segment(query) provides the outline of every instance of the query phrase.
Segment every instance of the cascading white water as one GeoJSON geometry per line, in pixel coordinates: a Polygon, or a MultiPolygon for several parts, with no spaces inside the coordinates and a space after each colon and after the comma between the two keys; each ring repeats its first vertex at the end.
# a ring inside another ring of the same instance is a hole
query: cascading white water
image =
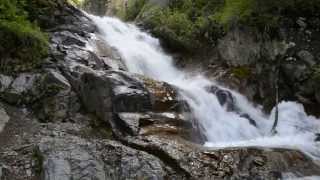
{"type": "Polygon", "coordinates": [[[205,145],[212,147],[249,146],[262,146],[275,147],[298,148],[315,158],[320,157],[320,151],[315,141],[316,135],[320,130],[320,121],[311,116],[307,116],[302,106],[293,102],[281,102],[279,105],[279,123],[277,127],[277,136],[271,136],[270,131],[272,127],[274,118],[274,113],[268,116],[263,114],[260,109],[253,106],[241,95],[235,92],[230,91],[235,98],[237,106],[241,111],[247,114],[256,121],[257,127],[253,126],[247,119],[234,112],[228,112],[225,107],[221,106],[216,96],[211,93],[207,92],[205,88],[212,85],[216,85],[216,83],[210,81],[201,75],[193,76],[174,67],[172,57],[164,53],[157,39],[142,31],[134,25],[125,23],[115,18],[90,16],[97,25],[101,32],[106,42],[117,49],[121,55],[124,62],[130,72],[142,74],[158,80],[164,81],[175,85],[182,89],[181,95],[189,104],[196,119],[201,123],[204,128],[208,141],[205,145]]]}

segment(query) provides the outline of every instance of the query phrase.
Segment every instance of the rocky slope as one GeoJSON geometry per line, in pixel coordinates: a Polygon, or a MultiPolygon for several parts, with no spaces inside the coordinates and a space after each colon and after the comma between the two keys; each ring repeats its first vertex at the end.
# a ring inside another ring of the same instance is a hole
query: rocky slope
{"type": "Polygon", "coordinates": [[[105,42],[100,39],[98,30],[88,17],[77,9],[71,6],[63,4],[58,6],[58,10],[50,17],[43,17],[51,25],[45,30],[49,33],[50,46],[49,55],[39,68],[11,75],[0,73],[0,179],[5,180],[39,179],[48,180],[60,180],[79,179],[95,180],[118,179],[277,179],[289,176],[303,176],[320,175],[320,164],[297,150],[258,148],[236,148],[212,150],[200,146],[203,139],[190,116],[187,105],[177,97],[177,89],[169,84],[126,72],[126,67],[122,64],[119,54],[105,42]]]}

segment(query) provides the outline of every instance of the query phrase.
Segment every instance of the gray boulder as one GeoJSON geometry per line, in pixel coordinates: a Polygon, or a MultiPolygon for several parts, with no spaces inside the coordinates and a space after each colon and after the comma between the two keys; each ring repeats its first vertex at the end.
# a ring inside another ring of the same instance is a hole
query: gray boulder
{"type": "Polygon", "coordinates": [[[2,106],[0,102],[0,133],[2,132],[5,127],[6,123],[8,123],[10,119],[10,118],[6,112],[6,111],[2,106]]]}

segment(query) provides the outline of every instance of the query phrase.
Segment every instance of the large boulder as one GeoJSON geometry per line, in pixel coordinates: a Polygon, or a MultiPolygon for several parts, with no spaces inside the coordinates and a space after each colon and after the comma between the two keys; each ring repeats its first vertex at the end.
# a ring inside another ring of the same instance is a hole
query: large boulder
{"type": "Polygon", "coordinates": [[[108,140],[89,142],[80,138],[71,136],[67,138],[44,138],[39,146],[38,155],[42,158],[43,174],[42,178],[45,180],[68,179],[94,179],[98,180],[113,179],[148,179],[161,180],[166,178],[164,177],[169,177],[170,169],[166,167],[164,163],[158,158],[145,152],[133,149],[125,146],[117,142],[108,140]]]}
{"type": "Polygon", "coordinates": [[[166,83],[157,81],[141,76],[120,71],[107,71],[103,73],[84,73],[79,80],[79,89],[80,95],[85,105],[91,113],[95,111],[102,119],[105,112],[157,112],[175,112],[182,111],[186,103],[178,99],[178,94],[176,88],[166,83]]]}
{"type": "Polygon", "coordinates": [[[133,134],[139,134],[143,132],[147,134],[152,134],[151,130],[165,133],[169,132],[179,134],[183,129],[185,137],[192,132],[192,125],[183,114],[184,110],[187,110],[186,103],[180,99],[176,88],[166,83],[153,80],[142,76],[120,71],[108,71],[100,74],[90,73],[83,74],[79,81],[79,93],[83,103],[88,111],[97,115],[102,120],[109,123],[113,127],[114,132],[118,134],[126,133],[133,134]],[[126,131],[117,130],[119,129],[117,128],[126,129],[126,131]]]}

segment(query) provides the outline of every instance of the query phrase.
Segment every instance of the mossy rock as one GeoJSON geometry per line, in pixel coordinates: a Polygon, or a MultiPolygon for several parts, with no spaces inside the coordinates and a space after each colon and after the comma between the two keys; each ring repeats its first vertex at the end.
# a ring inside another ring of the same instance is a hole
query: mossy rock
{"type": "Polygon", "coordinates": [[[238,66],[240,67],[236,67],[232,68],[231,73],[236,77],[240,79],[247,79],[251,76],[252,72],[250,68],[245,66],[238,66]]]}
{"type": "Polygon", "coordinates": [[[41,62],[43,57],[45,57],[48,51],[48,43],[47,36],[38,29],[27,23],[26,24],[15,22],[8,22],[0,20],[0,42],[6,42],[0,44],[0,54],[2,54],[0,62],[1,62],[0,71],[6,73],[26,71],[39,66],[41,62]]]}

